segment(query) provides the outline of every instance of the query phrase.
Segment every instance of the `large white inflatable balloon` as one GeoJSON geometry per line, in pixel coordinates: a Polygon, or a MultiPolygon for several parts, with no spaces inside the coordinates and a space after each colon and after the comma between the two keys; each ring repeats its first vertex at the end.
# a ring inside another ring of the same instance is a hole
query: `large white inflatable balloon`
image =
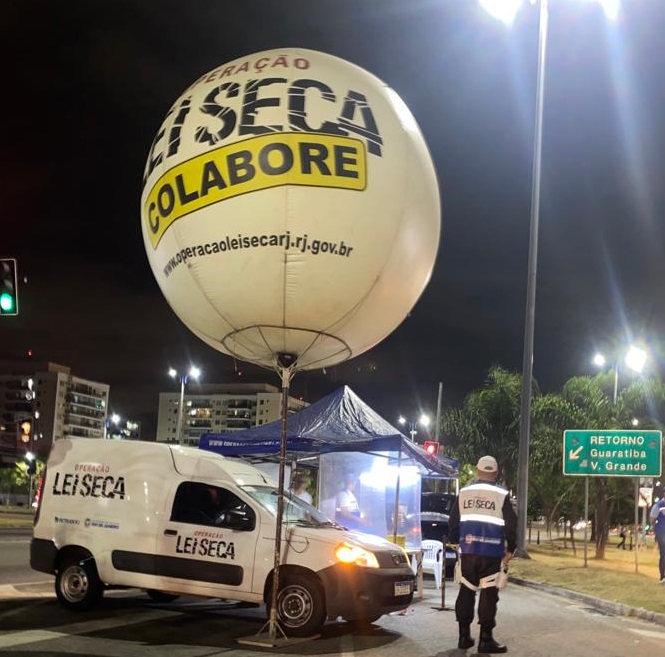
{"type": "Polygon", "coordinates": [[[298,369],[320,368],[344,361],[374,346],[397,327],[416,302],[430,278],[440,239],[440,207],[437,181],[428,150],[412,114],[394,91],[368,72],[341,59],[315,51],[288,48],[257,53],[223,65],[198,79],[172,106],[154,140],[147,162],[142,199],[142,232],[150,265],[165,297],[179,318],[199,337],[222,353],[273,368],[279,353],[293,354],[298,369]]]}

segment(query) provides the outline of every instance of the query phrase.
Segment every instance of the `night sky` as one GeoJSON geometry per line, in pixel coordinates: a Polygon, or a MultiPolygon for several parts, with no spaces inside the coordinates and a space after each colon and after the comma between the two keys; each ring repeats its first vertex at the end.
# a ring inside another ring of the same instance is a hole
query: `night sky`
{"type": "MultiPolygon", "coordinates": [[[[291,392],[312,401],[346,383],[393,424],[400,412],[414,418],[420,407],[435,412],[438,383],[443,383],[443,405],[457,404],[483,381],[492,363],[521,372],[525,309],[538,29],[538,9],[526,3],[511,28],[494,20],[473,0],[313,0],[218,2],[212,1],[71,0],[63,3],[11,0],[3,6],[1,46],[3,66],[0,255],[18,258],[21,280],[19,318],[0,318],[0,357],[23,358],[30,348],[34,358],[68,364],[76,375],[111,384],[110,409],[154,428],[159,392],[177,389],[166,375],[167,367],[195,362],[203,368],[206,382],[263,381],[279,386],[278,376],[211,350],[184,327],[163,299],[148,265],[141,236],[140,207],[143,169],[152,139],[174,99],[204,73],[232,59],[267,49],[296,46],[324,51],[365,68],[397,91],[415,115],[430,149],[439,176],[443,216],[441,245],[430,285],[401,326],[373,350],[333,369],[296,374],[291,392]]],[[[594,2],[551,0],[545,95],[542,189],[533,377],[548,391],[575,375],[593,373],[590,360],[595,350],[617,349],[627,339],[646,340],[655,372],[662,370],[665,309],[662,288],[665,277],[665,87],[663,83],[665,4],[659,0],[626,0],[619,20],[611,24],[594,2]]]]}

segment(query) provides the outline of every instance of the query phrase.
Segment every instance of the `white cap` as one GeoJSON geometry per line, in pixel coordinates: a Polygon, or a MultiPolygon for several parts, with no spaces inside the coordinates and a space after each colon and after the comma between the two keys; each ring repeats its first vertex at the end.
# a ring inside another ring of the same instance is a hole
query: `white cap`
{"type": "Polygon", "coordinates": [[[496,459],[491,456],[487,455],[480,458],[477,464],[476,468],[480,471],[487,473],[493,473],[498,472],[498,465],[496,459]]]}

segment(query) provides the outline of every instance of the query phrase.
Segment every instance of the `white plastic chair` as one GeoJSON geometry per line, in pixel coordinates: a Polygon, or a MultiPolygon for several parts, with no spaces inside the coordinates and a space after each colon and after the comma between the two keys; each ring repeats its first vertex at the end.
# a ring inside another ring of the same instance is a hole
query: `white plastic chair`
{"type": "Polygon", "coordinates": [[[422,543],[423,556],[422,561],[422,568],[423,572],[431,572],[434,574],[436,590],[441,588],[443,574],[444,552],[444,546],[442,542],[437,540],[423,540],[422,543]]]}

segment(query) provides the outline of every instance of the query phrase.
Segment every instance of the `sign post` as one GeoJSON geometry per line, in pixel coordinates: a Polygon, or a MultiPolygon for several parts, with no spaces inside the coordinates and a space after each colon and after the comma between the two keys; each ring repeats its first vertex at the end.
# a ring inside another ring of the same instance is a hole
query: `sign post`
{"type": "MultiPolygon", "coordinates": [[[[621,477],[635,477],[635,508],[634,533],[637,542],[637,536],[639,493],[639,477],[660,477],[662,466],[662,432],[655,430],[638,431],[634,430],[565,430],[564,434],[563,447],[563,474],[569,476],[585,476],[585,536],[584,565],[587,566],[586,525],[588,521],[588,486],[589,476],[621,477]]],[[[639,545],[636,541],[635,550],[635,572],[638,572],[637,550],[639,545]]]]}

